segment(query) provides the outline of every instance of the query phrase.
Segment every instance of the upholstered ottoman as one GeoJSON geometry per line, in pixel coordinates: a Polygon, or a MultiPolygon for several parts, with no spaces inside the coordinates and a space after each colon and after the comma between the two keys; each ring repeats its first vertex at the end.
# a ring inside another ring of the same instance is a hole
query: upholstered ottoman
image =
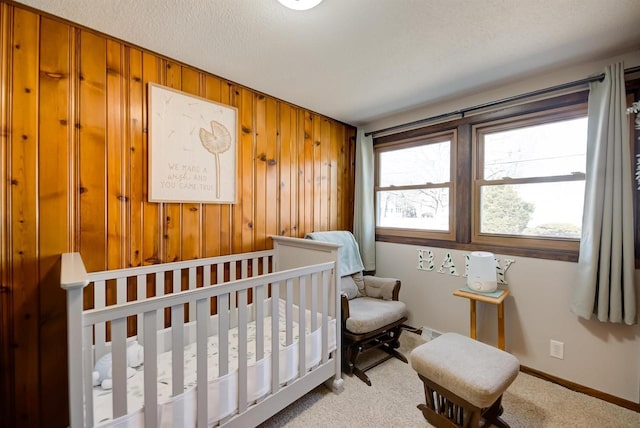
{"type": "Polygon", "coordinates": [[[410,356],[411,365],[424,383],[426,403],[418,405],[426,420],[437,427],[479,427],[482,420],[487,427],[492,424],[498,427],[510,427],[499,417],[503,411],[501,403],[503,393],[515,379],[519,371],[519,361],[511,354],[477,341],[455,333],[446,333],[414,349],[410,356]]]}

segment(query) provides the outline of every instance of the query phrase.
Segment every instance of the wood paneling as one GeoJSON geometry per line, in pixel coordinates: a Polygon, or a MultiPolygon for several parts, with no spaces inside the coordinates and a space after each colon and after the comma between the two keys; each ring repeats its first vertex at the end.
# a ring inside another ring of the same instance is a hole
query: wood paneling
{"type": "MultiPolygon", "coordinates": [[[[221,211],[219,204],[206,204],[203,208],[204,212],[202,228],[203,230],[203,253],[204,257],[208,257],[220,255],[220,233],[219,235],[221,211]]],[[[205,79],[204,97],[213,101],[220,102],[222,80],[211,76],[206,76],[205,79]]]]}
{"type": "Polygon", "coordinates": [[[302,146],[299,152],[299,162],[300,174],[301,192],[298,199],[301,203],[300,217],[299,222],[301,226],[300,233],[304,234],[314,231],[314,206],[318,205],[314,200],[314,154],[312,113],[300,110],[299,117],[303,124],[303,132],[299,142],[302,146]]]}
{"type": "MultiPolygon", "coordinates": [[[[86,258],[86,268],[91,271],[103,270],[107,268],[107,231],[108,213],[106,200],[108,195],[107,166],[107,142],[106,138],[107,108],[106,78],[107,74],[106,51],[106,39],[87,31],[81,31],[79,38],[79,70],[78,117],[75,125],[78,130],[78,151],[71,156],[77,156],[79,173],[79,224],[79,249],[86,258]]],[[[114,111],[120,106],[113,106],[114,111]]]]}
{"type": "MultiPolygon", "coordinates": [[[[143,179],[140,183],[142,187],[142,202],[143,208],[141,220],[143,231],[142,244],[143,264],[151,264],[163,262],[163,251],[161,235],[164,222],[162,214],[163,210],[162,204],[148,202],[148,191],[147,182],[149,174],[147,161],[149,153],[147,144],[148,128],[148,106],[147,102],[148,96],[148,83],[159,83],[160,79],[162,62],[160,58],[151,54],[143,52],[142,75],[142,87],[143,95],[141,100],[143,105],[142,112],[143,123],[142,150],[142,155],[138,161],[138,165],[142,164],[142,173],[143,179]]],[[[131,170],[132,177],[138,172],[131,170]]]]}
{"type": "Polygon", "coordinates": [[[255,202],[253,196],[255,187],[254,182],[255,172],[253,166],[256,136],[255,129],[255,108],[254,95],[250,90],[242,88],[240,92],[241,93],[239,118],[241,126],[241,131],[239,143],[238,182],[237,184],[239,193],[238,197],[239,203],[233,208],[239,211],[240,224],[236,221],[234,225],[240,238],[241,247],[236,249],[240,252],[254,251],[253,227],[254,221],[254,210],[255,202]]]}
{"type": "Polygon", "coordinates": [[[1,377],[0,418],[3,426],[65,426],[67,422],[66,318],[64,294],[59,287],[60,252],[80,251],[90,271],[142,265],[271,248],[270,235],[302,236],[311,230],[352,229],[355,128],[158,55],[11,2],[0,1],[0,118],[1,132],[0,235],[0,361],[1,377]],[[148,117],[147,94],[150,81],[238,108],[237,185],[237,204],[149,203],[147,198],[148,158],[148,117]]]}
{"type": "MultiPolygon", "coordinates": [[[[70,206],[73,190],[71,146],[73,131],[73,107],[70,101],[72,63],[75,34],[71,27],[63,23],[42,17],[40,29],[40,48],[38,180],[39,271],[40,283],[38,291],[40,303],[40,335],[39,350],[46,350],[48,355],[65,355],[67,334],[65,316],[66,296],[59,286],[60,253],[68,251],[70,247],[71,226],[70,206]]],[[[40,358],[40,385],[67,385],[66,371],[60,369],[60,360],[56,358],[40,358]]],[[[60,409],[67,407],[67,400],[63,394],[48,394],[41,389],[40,412],[40,422],[60,419],[60,409]]]]}
{"type": "Polygon", "coordinates": [[[143,56],[141,51],[131,48],[127,48],[128,71],[127,80],[127,105],[128,121],[125,125],[127,136],[125,143],[125,155],[128,159],[125,174],[128,178],[128,209],[126,222],[129,227],[129,238],[126,242],[129,264],[133,266],[140,266],[144,264],[143,248],[144,236],[144,201],[146,201],[146,163],[145,158],[146,145],[144,144],[146,135],[143,131],[145,127],[145,94],[143,82],[143,56]]]}
{"type": "Polygon", "coordinates": [[[19,424],[40,424],[39,413],[34,415],[33,408],[38,408],[40,403],[38,366],[39,308],[38,287],[39,281],[38,260],[39,256],[38,245],[39,240],[38,229],[38,97],[39,15],[15,8],[14,13],[10,86],[9,102],[8,153],[9,170],[7,175],[10,185],[8,192],[8,207],[10,275],[10,291],[13,302],[13,324],[11,329],[15,374],[21,374],[14,381],[16,418],[19,424]]]}
{"type": "MultiPolygon", "coordinates": [[[[14,360],[12,331],[13,315],[13,296],[9,285],[11,276],[10,271],[9,243],[10,239],[9,232],[8,194],[9,190],[8,172],[9,168],[8,157],[9,153],[8,132],[9,108],[2,108],[0,116],[0,168],[2,175],[0,182],[0,374],[3,380],[0,384],[0,416],[4,420],[15,421],[14,374],[14,360]]],[[[13,20],[12,9],[6,4],[0,2],[0,103],[4,106],[8,105],[9,101],[8,95],[10,91],[9,86],[11,73],[10,66],[10,58],[12,50],[11,39],[11,32],[13,20]]]]}
{"type": "MultiPolygon", "coordinates": [[[[200,216],[202,211],[202,204],[194,203],[186,203],[182,205],[182,216],[181,239],[182,251],[180,257],[182,259],[192,259],[201,258],[201,245],[200,241],[202,220],[200,216]]],[[[197,96],[201,96],[200,87],[200,73],[192,69],[182,67],[182,85],[181,90],[197,96]]]]}

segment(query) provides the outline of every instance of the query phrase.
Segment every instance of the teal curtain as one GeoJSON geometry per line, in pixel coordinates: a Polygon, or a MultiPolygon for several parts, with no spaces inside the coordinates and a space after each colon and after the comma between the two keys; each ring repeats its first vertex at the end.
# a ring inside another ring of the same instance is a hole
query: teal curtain
{"type": "Polygon", "coordinates": [[[365,271],[375,271],[375,222],[374,199],[374,169],[373,140],[371,135],[366,136],[363,130],[358,129],[356,139],[355,191],[354,200],[354,235],[358,243],[365,271]]]}
{"type": "Polygon", "coordinates": [[[634,280],[634,245],[632,177],[629,132],[629,118],[626,114],[626,99],[623,63],[606,66],[604,81],[591,83],[588,104],[587,160],[584,209],[577,278],[575,283],[570,309],[578,316],[588,319],[595,315],[599,321],[632,324],[636,324],[636,298],[634,280]]]}

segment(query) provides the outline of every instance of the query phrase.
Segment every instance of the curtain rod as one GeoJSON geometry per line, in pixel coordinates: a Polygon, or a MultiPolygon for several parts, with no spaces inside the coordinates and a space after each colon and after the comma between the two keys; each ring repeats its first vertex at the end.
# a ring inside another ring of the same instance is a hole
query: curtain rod
{"type": "MultiPolygon", "coordinates": [[[[466,113],[511,102],[562,90],[591,83],[592,82],[604,80],[605,74],[603,73],[598,75],[563,84],[501,99],[458,110],[422,119],[369,132],[365,133],[366,136],[384,133],[401,129],[408,128],[446,118],[452,116],[459,115],[463,118],[466,113]]],[[[625,69],[625,74],[640,71],[640,66],[625,69]]]]}

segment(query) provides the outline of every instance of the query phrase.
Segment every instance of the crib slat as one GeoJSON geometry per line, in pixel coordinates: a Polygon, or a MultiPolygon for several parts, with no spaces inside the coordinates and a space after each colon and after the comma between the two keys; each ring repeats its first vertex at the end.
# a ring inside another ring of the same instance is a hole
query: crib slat
{"type": "MultiPolygon", "coordinates": [[[[182,271],[179,269],[175,269],[173,270],[172,271],[172,294],[176,294],[180,293],[181,289],[181,277],[182,271]]],[[[174,319],[173,310],[172,308],[172,313],[171,318],[172,320],[174,319]]],[[[173,321],[171,325],[173,326],[173,321]]],[[[184,308],[183,306],[183,310],[184,312],[184,308]]]]}
{"type": "Polygon", "coordinates": [[[279,293],[280,283],[273,283],[271,287],[271,353],[271,390],[273,394],[278,391],[280,387],[279,364],[279,359],[280,355],[279,348],[279,293]]]}
{"type": "Polygon", "coordinates": [[[155,296],[160,296],[164,295],[164,272],[160,271],[162,272],[156,272],[155,277],[155,296]]]}
{"type": "MultiPolygon", "coordinates": [[[[258,320],[258,311],[257,313],[258,308],[256,304],[255,305],[256,299],[256,292],[258,287],[254,287],[253,290],[253,295],[252,293],[254,303],[251,310],[250,319],[254,320],[258,320]]],[[[251,259],[251,277],[255,277],[258,276],[258,271],[259,259],[255,257],[251,259]]],[[[255,331],[260,331],[259,329],[255,331]]]]}
{"type": "MultiPolygon", "coordinates": [[[[137,296],[136,301],[144,300],[146,297],[146,274],[137,275],[136,279],[137,291],[137,296]]],[[[140,343],[142,343],[144,336],[144,332],[143,317],[140,313],[136,318],[137,322],[137,338],[140,343]]]]}
{"type": "MultiPolygon", "coordinates": [[[[237,326],[237,293],[233,292],[230,295],[230,306],[229,308],[230,312],[231,326],[237,326]]],[[[237,265],[235,261],[229,263],[229,281],[236,281],[236,267],[237,265]]]]}
{"type": "MultiPolygon", "coordinates": [[[[218,297],[218,376],[226,375],[229,371],[229,357],[228,353],[229,335],[229,294],[224,294],[219,296],[218,297]]],[[[216,284],[220,284],[224,282],[224,264],[220,263],[216,267],[216,284]]]]}
{"type": "Polygon", "coordinates": [[[179,270],[174,270],[172,273],[172,284],[173,282],[172,287],[173,293],[179,293],[181,290],[181,271],[179,270]]]}
{"type": "Polygon", "coordinates": [[[247,290],[245,289],[237,292],[238,296],[238,410],[240,414],[245,411],[247,407],[247,321],[247,290]]]}
{"type": "Polygon", "coordinates": [[[305,311],[306,301],[306,275],[299,278],[299,325],[298,339],[299,355],[299,377],[303,377],[306,372],[306,315],[305,311]]]}
{"type": "Polygon", "coordinates": [[[252,261],[252,275],[250,276],[254,277],[259,275],[259,265],[260,259],[258,258],[253,258],[252,261]]]}
{"type": "Polygon", "coordinates": [[[113,415],[114,419],[127,414],[127,403],[126,352],[126,318],[120,318],[111,321],[112,345],[112,381],[113,415]]]}
{"type": "Polygon", "coordinates": [[[255,312],[256,336],[256,362],[264,357],[264,286],[259,286],[255,288],[254,298],[254,302],[253,304],[255,312]]]}
{"type": "MultiPolygon", "coordinates": [[[[155,296],[164,296],[164,272],[157,272],[155,275],[155,296]]],[[[158,309],[157,326],[157,330],[160,330],[164,328],[164,309],[158,309]]]]}
{"type": "Polygon", "coordinates": [[[293,281],[289,278],[286,282],[286,313],[285,317],[286,325],[286,346],[293,344],[293,321],[292,317],[293,293],[293,281]]]}
{"type": "Polygon", "coordinates": [[[171,327],[172,349],[172,393],[174,396],[184,392],[184,346],[185,346],[183,338],[184,334],[184,310],[182,305],[171,306],[171,327]]]}
{"type": "Polygon", "coordinates": [[[197,301],[195,305],[197,309],[196,313],[197,349],[197,427],[206,427],[208,424],[208,375],[207,352],[209,305],[208,299],[202,299],[197,301]]]}
{"type": "Polygon", "coordinates": [[[229,320],[229,294],[219,295],[217,300],[218,304],[218,341],[219,373],[219,377],[228,374],[229,361],[228,354],[228,342],[229,320]]]}
{"type": "MultiPolygon", "coordinates": [[[[196,288],[196,276],[197,272],[195,267],[191,267],[188,271],[188,288],[191,290],[196,288]]],[[[189,304],[189,316],[188,321],[194,321],[196,318],[196,305],[194,301],[193,304],[189,304]]]]}
{"type": "Polygon", "coordinates": [[[311,281],[311,322],[310,331],[313,332],[317,329],[317,314],[318,310],[317,305],[317,298],[318,274],[316,273],[311,275],[311,281]]]}
{"type": "MultiPolygon", "coordinates": [[[[94,427],[93,392],[93,379],[92,375],[94,366],[94,360],[90,345],[93,339],[93,330],[92,326],[86,326],[83,330],[83,341],[84,345],[83,354],[84,361],[83,363],[84,371],[83,369],[84,391],[85,418],[84,427],[94,427]]],[[[70,367],[70,371],[74,369],[70,367]]]]}
{"type": "Polygon", "coordinates": [[[220,284],[220,283],[224,282],[224,264],[222,263],[218,263],[216,269],[216,284],[220,284]]]}
{"type": "MultiPolygon", "coordinates": [[[[127,277],[118,277],[116,280],[116,299],[117,305],[121,305],[127,302],[127,277]]],[[[126,338],[126,328],[125,330],[125,340],[126,338]]],[[[125,321],[126,323],[126,318],[125,321]]],[[[125,365],[126,367],[126,362],[125,365]]]]}
{"type": "Polygon", "coordinates": [[[144,392],[145,428],[155,428],[158,426],[157,415],[157,332],[157,311],[144,312],[143,318],[144,326],[144,340],[143,344],[144,348],[144,392]]]}
{"type": "MultiPolygon", "coordinates": [[[[330,272],[326,271],[322,271],[322,318],[321,322],[322,328],[321,340],[322,344],[322,363],[326,363],[328,360],[328,337],[329,333],[328,326],[329,294],[329,288],[330,272]]],[[[341,347],[341,344],[337,342],[337,347],[341,347]]]]}
{"type": "Polygon", "coordinates": [[[269,268],[269,256],[264,256],[262,259],[262,264],[263,270],[262,274],[266,274],[271,272],[271,270],[269,268]]]}
{"type": "Polygon", "coordinates": [[[205,266],[203,269],[203,286],[207,286],[212,285],[211,280],[211,266],[205,266]]]}
{"type": "Polygon", "coordinates": [[[231,281],[235,281],[237,277],[237,262],[235,261],[233,261],[229,263],[229,276],[230,276],[229,280],[231,281]]]}
{"type": "Polygon", "coordinates": [[[119,277],[116,281],[116,291],[117,295],[116,300],[119,305],[127,302],[127,298],[126,286],[127,278],[125,277],[119,277]]]}
{"type": "MultiPolygon", "coordinates": [[[[95,323],[95,356],[96,360],[106,353],[105,347],[106,343],[106,322],[95,323]]],[[[106,303],[105,300],[105,281],[96,281],[94,284],[94,308],[97,309],[104,308],[106,303]]]]}
{"type": "Polygon", "coordinates": [[[248,261],[247,259],[243,259],[242,261],[241,259],[241,275],[240,279],[243,279],[248,277],[248,261]]]}

